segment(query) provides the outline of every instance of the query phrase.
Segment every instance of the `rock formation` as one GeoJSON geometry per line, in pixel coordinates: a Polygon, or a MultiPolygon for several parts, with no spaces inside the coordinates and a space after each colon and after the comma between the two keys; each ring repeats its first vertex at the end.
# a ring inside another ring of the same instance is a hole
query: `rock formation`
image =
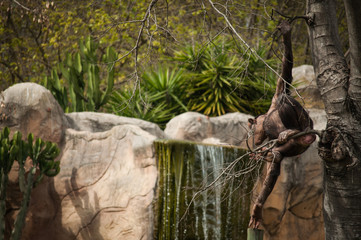
{"type": "Polygon", "coordinates": [[[316,82],[314,71],[312,65],[301,65],[292,69],[293,80],[293,84],[297,87],[297,92],[292,90],[292,94],[295,98],[295,99],[304,104],[305,108],[309,108],[324,109],[324,104],[321,98],[321,94],[317,87],[316,82]]]}
{"type": "Polygon", "coordinates": [[[6,126],[10,127],[12,131],[18,130],[24,134],[31,132],[36,136],[60,144],[63,138],[65,130],[67,127],[67,121],[63,112],[63,111],[55,99],[50,92],[42,86],[32,83],[20,83],[22,84],[17,84],[5,90],[0,96],[0,102],[2,103],[0,107],[0,114],[3,116],[0,121],[1,127],[6,126]]]}
{"type": "Polygon", "coordinates": [[[248,119],[253,116],[241,113],[231,113],[216,117],[209,117],[199,113],[193,112],[187,112],[177,116],[168,122],[164,131],[167,137],[172,139],[185,140],[199,142],[218,144],[229,144],[237,146],[241,146],[247,136],[248,129],[247,124],[248,119]]]}
{"type": "MultiPolygon", "coordinates": [[[[61,154],[59,158],[61,170],[55,178],[47,178],[33,190],[29,211],[22,239],[56,239],[152,239],[153,223],[152,203],[154,196],[157,178],[157,171],[154,153],[153,141],[157,138],[161,138],[165,136],[156,124],[140,120],[99,113],[74,113],[65,115],[49,91],[39,85],[28,83],[15,85],[3,92],[2,111],[6,116],[2,119],[0,127],[10,126],[12,131],[19,130],[25,135],[29,132],[33,132],[35,137],[39,137],[59,143],[61,150],[61,154]]],[[[11,185],[8,195],[8,205],[7,223],[11,225],[21,201],[16,179],[18,166],[15,164],[10,177],[11,185]]]]}
{"type": "MultiPolygon", "coordinates": [[[[29,212],[22,239],[52,239],[56,240],[69,239],[153,239],[153,210],[152,205],[157,185],[157,166],[154,155],[153,141],[158,138],[170,138],[193,141],[236,145],[240,146],[247,136],[247,120],[250,116],[245,114],[233,113],[218,117],[210,117],[192,112],[181,114],[170,121],[164,132],[155,124],[137,119],[116,116],[109,114],[88,112],[64,114],[50,92],[37,84],[29,83],[21,83],[8,88],[0,97],[0,127],[9,126],[12,131],[19,130],[25,135],[32,131],[35,136],[58,143],[61,149],[59,158],[61,169],[60,174],[53,178],[46,178],[33,191],[29,212]]],[[[322,163],[317,154],[316,143],[302,156],[283,160],[280,177],[273,192],[267,201],[264,210],[264,224],[266,231],[265,239],[322,239],[323,234],[322,210],[322,163]]],[[[8,195],[8,204],[7,223],[11,225],[21,202],[17,181],[17,168],[16,163],[10,176],[11,185],[8,195]]],[[[315,123],[315,129],[322,129],[325,125],[325,111],[313,109],[309,112],[315,123]]]]}

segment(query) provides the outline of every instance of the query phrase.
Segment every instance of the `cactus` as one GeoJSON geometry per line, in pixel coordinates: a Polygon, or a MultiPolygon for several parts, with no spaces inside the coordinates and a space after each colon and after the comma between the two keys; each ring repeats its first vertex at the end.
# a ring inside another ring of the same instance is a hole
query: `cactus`
{"type": "Polygon", "coordinates": [[[5,224],[4,218],[6,209],[5,205],[6,189],[8,179],[8,175],[15,159],[19,165],[19,181],[20,189],[23,194],[23,198],[19,213],[16,218],[10,240],[16,240],[21,238],[21,233],[25,223],[26,214],[28,209],[32,189],[40,182],[44,175],[47,176],[52,177],[59,173],[60,169],[59,165],[59,161],[55,162],[54,159],[58,156],[60,151],[56,144],[51,142],[45,142],[39,138],[34,142],[33,133],[28,135],[27,141],[22,140],[22,136],[20,132],[15,132],[11,141],[9,138],[10,131],[6,126],[0,134],[0,176],[1,180],[0,191],[0,240],[4,239],[5,224]],[[32,166],[29,172],[26,181],[25,178],[25,168],[24,170],[25,161],[29,158],[32,162],[32,166]]]}
{"type": "Polygon", "coordinates": [[[54,68],[51,73],[51,76],[47,77],[44,78],[44,80],[43,85],[48,89],[49,89],[64,111],[64,112],[68,112],[69,111],[68,100],[68,96],[67,91],[65,87],[61,85],[58,74],[56,69],[54,68]]]}
{"type": "Polygon", "coordinates": [[[88,101],[83,94],[85,86],[84,78],[84,74],[81,62],[80,54],[76,53],[74,57],[69,53],[67,53],[64,62],[59,64],[59,67],[63,76],[66,80],[68,84],[69,90],[69,95],[71,103],[71,107],[68,111],[77,111],[75,112],[85,111],[84,102],[88,101]]]}
{"type": "MultiPolygon", "coordinates": [[[[13,142],[9,140],[10,130],[6,126],[1,133],[0,131],[0,189],[0,240],[4,239],[5,223],[4,219],[6,211],[6,207],[5,203],[6,197],[6,190],[8,179],[8,174],[10,171],[17,154],[19,147],[13,142]]],[[[16,134],[13,136],[16,137],[16,134]]]]}
{"type": "Polygon", "coordinates": [[[49,89],[48,85],[53,88],[52,92],[63,108],[65,112],[78,111],[98,111],[101,107],[107,103],[111,95],[114,83],[114,63],[117,58],[117,54],[112,47],[108,47],[100,60],[98,58],[96,52],[99,44],[95,42],[88,36],[86,39],[79,42],[79,51],[74,54],[67,53],[64,61],[58,65],[58,67],[67,83],[69,96],[71,105],[67,108],[63,106],[65,102],[61,99],[65,96],[57,92],[64,93],[66,91],[59,91],[57,85],[57,78],[52,76],[52,78],[48,77],[55,83],[53,85],[49,85],[49,80],[46,81],[47,85],[44,85],[49,89]],[[106,90],[104,91],[100,90],[101,78],[99,66],[98,66],[100,62],[107,67],[106,90]]]}

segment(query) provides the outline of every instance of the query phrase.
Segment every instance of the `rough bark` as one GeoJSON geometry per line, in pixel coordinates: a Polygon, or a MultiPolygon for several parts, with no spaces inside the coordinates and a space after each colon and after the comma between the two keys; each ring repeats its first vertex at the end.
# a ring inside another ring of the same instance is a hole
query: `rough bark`
{"type": "MultiPolygon", "coordinates": [[[[335,6],[334,0],[308,0],[307,5],[307,14],[314,19],[309,26],[309,34],[317,83],[319,89],[321,93],[328,119],[327,127],[322,136],[319,143],[319,153],[324,162],[324,215],[326,239],[361,239],[361,168],[359,162],[361,158],[361,152],[359,148],[361,144],[361,130],[359,118],[360,110],[358,104],[361,98],[355,94],[360,94],[359,71],[354,69],[360,61],[359,39],[358,22],[361,11],[356,14],[356,9],[351,10],[354,15],[348,18],[357,18],[348,21],[351,26],[350,43],[353,53],[354,60],[351,64],[351,74],[341,50],[341,45],[338,37],[335,6]],[[354,53],[358,51],[358,56],[354,53]]],[[[346,8],[361,6],[354,0],[345,0],[346,8]]]]}
{"type": "Polygon", "coordinates": [[[360,19],[361,11],[361,0],[344,0],[345,7],[347,20],[348,31],[349,35],[350,55],[350,79],[349,94],[352,101],[357,112],[356,116],[361,120],[361,56],[360,58],[361,50],[361,23],[360,19]]]}

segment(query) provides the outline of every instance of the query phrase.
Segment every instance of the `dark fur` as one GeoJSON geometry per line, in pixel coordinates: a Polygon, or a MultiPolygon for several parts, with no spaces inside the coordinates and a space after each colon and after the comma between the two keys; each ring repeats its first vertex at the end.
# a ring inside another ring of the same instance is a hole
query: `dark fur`
{"type": "Polygon", "coordinates": [[[258,228],[262,219],[262,209],[265,202],[269,195],[272,191],[275,184],[280,173],[280,163],[284,157],[289,157],[298,155],[304,152],[312,143],[316,137],[314,134],[308,134],[294,138],[295,134],[305,131],[309,129],[313,129],[313,122],[301,104],[297,102],[294,98],[290,96],[288,88],[292,81],[292,73],[293,61],[291,39],[291,26],[286,20],[278,26],[283,36],[283,41],[285,48],[285,54],[282,61],[282,77],[278,79],[277,86],[271,105],[267,113],[254,119],[249,119],[249,125],[254,133],[254,144],[259,145],[267,138],[271,140],[278,139],[278,144],[264,155],[262,155],[267,162],[267,174],[261,190],[252,210],[249,226],[258,228]]]}
{"type": "Polygon", "coordinates": [[[266,134],[269,139],[276,139],[283,130],[291,129],[301,131],[308,129],[313,129],[313,122],[301,104],[292,97],[283,93],[278,97],[276,108],[268,114],[263,123],[263,126],[266,134]]]}

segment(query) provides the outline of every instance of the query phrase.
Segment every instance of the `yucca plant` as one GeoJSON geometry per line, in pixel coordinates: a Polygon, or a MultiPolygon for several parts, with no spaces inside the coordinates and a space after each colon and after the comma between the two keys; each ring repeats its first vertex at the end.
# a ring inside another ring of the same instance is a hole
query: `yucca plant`
{"type": "Polygon", "coordinates": [[[176,114],[184,111],[188,111],[187,107],[184,105],[183,101],[185,97],[184,81],[185,79],[182,69],[176,69],[170,70],[170,68],[159,67],[157,71],[153,70],[147,71],[142,75],[142,82],[145,90],[152,96],[152,100],[159,104],[165,104],[170,109],[174,109],[176,114]]]}
{"type": "MultiPolygon", "coordinates": [[[[191,47],[187,46],[181,51],[176,51],[173,59],[187,70],[186,75],[188,80],[186,82],[188,108],[192,111],[197,111],[212,116],[221,115],[230,112],[240,111],[245,113],[258,114],[266,110],[269,106],[275,86],[276,79],[272,73],[268,71],[263,62],[245,50],[238,48],[234,43],[221,40],[217,40],[205,46],[197,45],[191,47]]],[[[265,49],[259,49],[258,54],[263,57],[265,56],[265,49]]],[[[267,60],[268,64],[275,66],[272,61],[267,60]]]]}
{"type": "Polygon", "coordinates": [[[122,90],[114,91],[106,108],[109,111],[115,114],[123,116],[138,118],[156,123],[162,128],[164,128],[166,123],[173,117],[183,112],[188,111],[184,99],[186,96],[184,85],[184,79],[183,70],[172,69],[160,67],[156,70],[150,70],[145,72],[142,76],[142,82],[139,89],[131,88],[127,90],[122,90]]]}
{"type": "Polygon", "coordinates": [[[198,44],[193,44],[195,45],[188,45],[184,47],[180,50],[174,52],[174,56],[172,59],[176,61],[178,63],[180,63],[180,67],[193,72],[201,72],[204,68],[204,61],[207,57],[209,49],[207,46],[202,46],[198,44]]]}
{"type": "Polygon", "coordinates": [[[204,58],[202,62],[203,68],[201,72],[192,75],[187,85],[188,91],[188,96],[189,100],[188,105],[191,110],[201,112],[207,115],[214,116],[224,114],[228,112],[245,111],[241,104],[242,100],[237,90],[238,79],[240,74],[243,69],[237,60],[234,56],[228,57],[226,50],[215,47],[212,49],[208,49],[203,54],[204,58]]]}
{"type": "Polygon", "coordinates": [[[155,99],[150,96],[145,92],[139,91],[139,89],[134,90],[130,89],[128,90],[122,90],[114,91],[106,107],[107,111],[117,115],[141,119],[155,123],[159,124],[160,128],[164,128],[166,123],[174,116],[173,109],[169,109],[165,103],[155,104],[155,99]]]}

